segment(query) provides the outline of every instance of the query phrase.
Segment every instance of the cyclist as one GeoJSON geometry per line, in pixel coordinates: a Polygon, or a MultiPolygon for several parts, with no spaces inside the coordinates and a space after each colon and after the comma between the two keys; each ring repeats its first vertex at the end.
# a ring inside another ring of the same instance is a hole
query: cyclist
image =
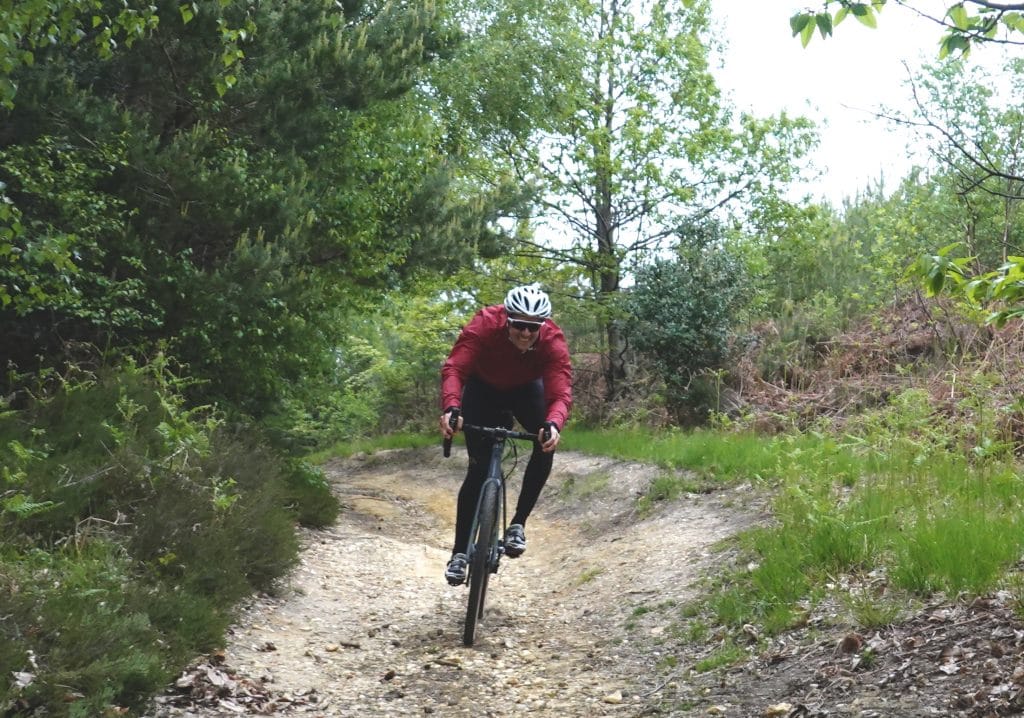
{"type": "MultiPolygon", "coordinates": [[[[515,287],[507,293],[503,304],[489,306],[477,312],[461,332],[441,370],[441,433],[447,440],[466,423],[489,426],[502,425],[509,411],[528,433],[542,432],[542,443],[535,444],[526,468],[516,509],[504,538],[506,556],[520,557],[526,549],[525,524],[551,472],[554,452],[572,404],[572,370],[567,343],[562,330],[551,320],[552,310],[550,299],[536,284],[515,287]],[[452,411],[461,411],[455,429],[451,427],[452,411]]],[[[469,458],[467,472],[457,498],[454,550],[445,570],[445,579],[453,586],[466,581],[468,560],[465,552],[478,496],[487,473],[491,442],[470,432],[465,436],[469,458]]]]}

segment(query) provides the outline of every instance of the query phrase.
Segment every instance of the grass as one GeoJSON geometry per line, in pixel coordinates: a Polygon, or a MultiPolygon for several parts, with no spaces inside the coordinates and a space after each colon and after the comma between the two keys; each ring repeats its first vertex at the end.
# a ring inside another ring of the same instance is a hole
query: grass
{"type": "Polygon", "coordinates": [[[645,495],[638,500],[637,507],[641,516],[647,516],[659,502],[668,502],[674,500],[684,493],[697,491],[700,489],[694,483],[682,477],[671,475],[662,475],[652,481],[645,495]]]}
{"type": "Polygon", "coordinates": [[[579,499],[585,499],[595,496],[606,489],[611,479],[611,475],[607,472],[596,472],[583,476],[570,476],[562,483],[558,495],[564,499],[574,498],[579,499]]]}
{"type": "Polygon", "coordinates": [[[370,438],[359,439],[349,442],[342,442],[306,455],[305,460],[313,464],[321,464],[333,458],[341,458],[351,456],[357,453],[396,449],[410,449],[436,445],[440,448],[440,442],[437,435],[432,433],[401,433],[382,435],[370,438]]]}
{"type": "Polygon", "coordinates": [[[697,662],[694,666],[694,670],[699,673],[709,672],[718,668],[730,666],[748,658],[746,651],[741,647],[733,643],[725,643],[720,649],[709,656],[697,662]]]}
{"type": "Polygon", "coordinates": [[[844,603],[857,625],[865,629],[878,629],[892,625],[897,622],[906,610],[905,601],[883,596],[876,596],[864,591],[851,591],[844,599],[844,603]]]}
{"type": "MultiPolygon", "coordinates": [[[[874,571],[887,577],[888,586],[911,599],[940,592],[949,596],[983,594],[1007,584],[1009,572],[1024,552],[1022,509],[1024,505],[1024,475],[1012,461],[971,463],[966,457],[941,449],[941,441],[921,442],[918,434],[903,441],[898,433],[882,435],[876,423],[873,435],[838,437],[816,433],[765,437],[751,434],[706,431],[653,433],[638,430],[613,432],[577,430],[565,433],[567,448],[688,470],[714,486],[751,482],[763,487],[773,495],[773,523],[744,532],[738,539],[741,569],[725,573],[704,604],[711,622],[736,629],[751,623],[767,636],[805,621],[807,606],[823,598],[838,575],[860,576],[874,571]]],[[[900,605],[863,596],[844,596],[855,621],[868,628],[896,620],[900,605]]],[[[670,475],[655,480],[638,508],[649,509],[655,502],[672,500],[686,487],[670,475]]]]}
{"type": "Polygon", "coordinates": [[[833,439],[820,433],[767,437],[753,433],[733,433],[704,430],[697,431],[624,429],[608,430],[595,430],[572,428],[564,436],[561,448],[628,460],[643,461],[676,470],[687,470],[700,480],[717,485],[728,485],[750,481],[761,482],[810,473],[829,476],[843,484],[852,484],[863,468],[863,461],[853,456],[833,439]]]}
{"type": "Polygon", "coordinates": [[[576,585],[583,585],[592,581],[605,572],[603,567],[593,567],[583,571],[575,581],[576,585]]]}

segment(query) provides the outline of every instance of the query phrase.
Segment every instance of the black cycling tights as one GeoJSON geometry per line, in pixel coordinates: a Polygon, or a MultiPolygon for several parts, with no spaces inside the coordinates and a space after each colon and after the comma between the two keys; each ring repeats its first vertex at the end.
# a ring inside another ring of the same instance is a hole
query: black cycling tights
{"type": "MultiPolygon", "coordinates": [[[[507,420],[509,411],[525,430],[532,433],[540,431],[546,417],[543,383],[540,379],[509,391],[500,391],[472,377],[464,387],[462,398],[462,416],[465,423],[484,426],[510,425],[507,420]]],[[[466,548],[481,487],[486,478],[492,442],[485,437],[470,432],[465,435],[469,461],[466,476],[458,495],[454,551],[463,552],[466,548]]],[[[510,523],[524,524],[532,511],[551,472],[554,452],[543,452],[536,442],[526,468],[515,512],[510,523]]]]}

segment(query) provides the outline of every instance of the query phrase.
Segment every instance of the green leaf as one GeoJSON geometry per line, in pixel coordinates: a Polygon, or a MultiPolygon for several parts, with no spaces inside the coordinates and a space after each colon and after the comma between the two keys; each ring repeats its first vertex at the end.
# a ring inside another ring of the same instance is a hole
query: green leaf
{"type": "Polygon", "coordinates": [[[962,242],[958,241],[946,245],[939,249],[937,253],[940,257],[945,257],[962,244],[962,242]]]}
{"type": "Polygon", "coordinates": [[[1020,32],[1024,32],[1024,16],[1017,12],[1011,12],[1005,14],[1002,18],[1003,24],[1012,31],[1020,32]]]}
{"type": "Polygon", "coordinates": [[[970,26],[970,18],[962,2],[949,8],[947,15],[956,27],[961,30],[967,30],[970,26]]]}
{"type": "Polygon", "coordinates": [[[832,17],[828,12],[818,13],[816,17],[816,25],[823,39],[832,35],[833,27],[832,17]]]}
{"type": "Polygon", "coordinates": [[[877,21],[874,10],[870,7],[862,4],[852,7],[852,11],[857,20],[867,27],[874,29],[877,27],[877,21]],[[859,7],[862,11],[857,11],[859,7]]]}
{"type": "Polygon", "coordinates": [[[806,48],[812,38],[816,26],[815,23],[808,22],[801,32],[801,40],[802,46],[806,48]]]}
{"type": "Polygon", "coordinates": [[[790,20],[790,24],[793,36],[795,36],[802,33],[804,29],[810,22],[812,16],[808,13],[802,13],[791,16],[790,20]]]}
{"type": "Polygon", "coordinates": [[[940,44],[939,59],[943,59],[953,53],[959,51],[964,58],[970,53],[970,42],[968,38],[958,34],[950,34],[943,38],[940,44]]]}
{"type": "Polygon", "coordinates": [[[21,493],[16,494],[4,499],[0,504],[5,511],[12,513],[21,518],[27,518],[36,514],[42,513],[56,506],[55,502],[51,501],[36,501],[29,496],[21,493]]]}

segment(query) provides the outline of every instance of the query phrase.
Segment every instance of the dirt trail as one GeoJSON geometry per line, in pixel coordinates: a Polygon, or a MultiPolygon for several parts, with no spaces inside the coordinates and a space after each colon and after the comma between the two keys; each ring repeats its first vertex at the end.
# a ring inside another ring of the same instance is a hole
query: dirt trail
{"type": "MultiPolygon", "coordinates": [[[[557,455],[554,473],[527,527],[529,550],[521,559],[506,559],[491,584],[488,611],[474,647],[463,648],[461,639],[467,589],[447,586],[441,573],[449,552],[455,496],[466,461],[461,452],[446,460],[434,449],[380,453],[331,463],[326,471],[345,508],[339,522],[329,530],[304,532],[302,560],[281,597],[254,601],[234,630],[223,660],[236,677],[242,676],[286,698],[273,705],[274,715],[359,716],[506,716],[522,714],[554,718],[642,715],[648,696],[663,690],[664,658],[657,645],[675,617],[668,607],[687,600],[714,544],[749,522],[736,505],[737,490],[674,501],[670,510],[642,520],[635,513],[636,501],[659,471],[652,467],[566,452],[557,455]]],[[[214,708],[192,709],[191,716],[239,715],[252,709],[226,700],[214,708]]],[[[521,464],[510,487],[510,502],[518,492],[521,464]]]]}

